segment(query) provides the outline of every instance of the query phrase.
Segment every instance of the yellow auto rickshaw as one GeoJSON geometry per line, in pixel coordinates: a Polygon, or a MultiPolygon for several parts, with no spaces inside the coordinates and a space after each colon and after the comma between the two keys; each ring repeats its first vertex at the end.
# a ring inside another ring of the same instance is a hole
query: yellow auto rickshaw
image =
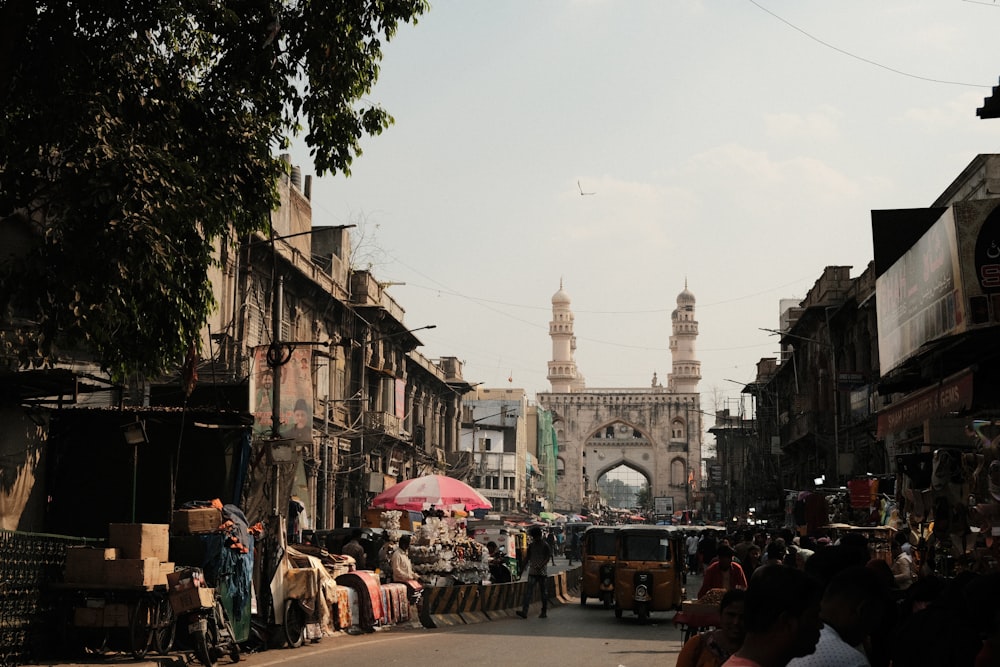
{"type": "Polygon", "coordinates": [[[581,540],[582,565],[580,587],[580,605],[586,605],[588,598],[599,598],[603,603],[605,609],[610,608],[614,600],[614,571],[616,556],[616,539],[619,528],[611,526],[594,526],[585,531],[581,540]]]}
{"type": "Polygon", "coordinates": [[[614,588],[614,609],[616,618],[622,618],[624,611],[632,609],[641,623],[645,623],[652,612],[680,609],[682,598],[683,542],[682,533],[672,526],[628,525],[620,528],[617,534],[614,588]]]}

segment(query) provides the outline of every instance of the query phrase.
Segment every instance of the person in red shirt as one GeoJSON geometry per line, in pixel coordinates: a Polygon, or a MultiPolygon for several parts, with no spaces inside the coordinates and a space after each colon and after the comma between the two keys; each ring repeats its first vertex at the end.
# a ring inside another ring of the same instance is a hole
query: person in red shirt
{"type": "Polygon", "coordinates": [[[734,552],[730,546],[723,544],[718,548],[717,559],[706,568],[703,579],[703,583],[698,593],[698,598],[702,598],[706,592],[712,589],[722,588],[726,590],[747,589],[747,579],[741,566],[733,561],[734,552]]]}

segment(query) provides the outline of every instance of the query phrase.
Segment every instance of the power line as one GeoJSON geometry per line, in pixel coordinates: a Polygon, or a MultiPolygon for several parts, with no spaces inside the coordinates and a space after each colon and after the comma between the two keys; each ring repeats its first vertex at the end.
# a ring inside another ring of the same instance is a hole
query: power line
{"type": "Polygon", "coordinates": [[[756,0],[748,0],[751,4],[800,33],[822,45],[837,52],[860,61],[886,70],[899,75],[924,81],[935,83],[982,88],[990,88],[993,84],[976,84],[936,79],[906,72],[855,54],[827,42],[811,34],[758,3],[756,0]]]}

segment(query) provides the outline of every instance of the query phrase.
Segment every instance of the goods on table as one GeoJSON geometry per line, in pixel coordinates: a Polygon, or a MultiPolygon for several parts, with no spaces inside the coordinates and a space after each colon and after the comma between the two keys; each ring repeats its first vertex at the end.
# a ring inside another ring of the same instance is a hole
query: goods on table
{"type": "Polygon", "coordinates": [[[706,592],[704,596],[698,598],[697,603],[704,605],[710,605],[718,608],[727,590],[723,588],[713,588],[706,592]]]}
{"type": "Polygon", "coordinates": [[[468,538],[463,523],[452,518],[432,518],[427,519],[410,546],[409,555],[414,571],[418,574],[425,585],[446,585],[452,583],[463,584],[478,583],[488,577],[488,566],[483,557],[484,550],[481,545],[468,538]]]}

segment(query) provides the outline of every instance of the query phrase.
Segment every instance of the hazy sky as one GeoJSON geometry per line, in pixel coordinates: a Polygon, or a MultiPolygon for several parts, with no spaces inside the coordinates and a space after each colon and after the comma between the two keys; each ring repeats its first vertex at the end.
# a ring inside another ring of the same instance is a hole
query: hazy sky
{"type": "MultiPolygon", "coordinates": [[[[369,264],[379,280],[406,283],[388,288],[405,310],[407,326],[438,325],[419,334],[426,357],[454,356],[464,360],[466,381],[545,392],[552,296],[562,280],[575,312],[576,361],[589,387],[648,387],[655,371],[664,384],[670,369],[670,315],[686,282],[695,296],[703,410],[738,406],[739,383],[753,380],[757,360],[777,354],[777,339],[759,328],[778,328],[779,298],[803,298],[827,265],[849,265],[857,277],[872,258],[870,210],[928,206],[978,153],[1000,152],[1000,120],[980,120],[975,113],[1000,77],[1000,4],[962,0],[620,0],[437,0],[416,26],[403,26],[384,54],[379,83],[370,97],[392,113],[397,123],[380,136],[365,140],[351,177],[325,177],[313,183],[314,225],[356,224],[363,238],[357,264],[369,264]]],[[[298,147],[292,157],[306,175],[314,172],[306,152],[298,147]]]]}

